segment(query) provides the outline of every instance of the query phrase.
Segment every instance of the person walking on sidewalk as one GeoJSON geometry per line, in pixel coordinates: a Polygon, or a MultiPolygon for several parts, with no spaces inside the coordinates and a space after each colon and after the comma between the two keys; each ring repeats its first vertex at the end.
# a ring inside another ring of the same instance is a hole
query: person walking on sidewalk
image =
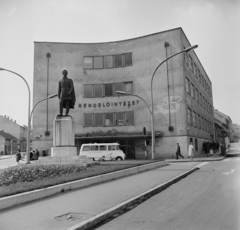
{"type": "Polygon", "coordinates": [[[191,142],[188,149],[188,158],[191,158],[192,161],[194,149],[193,143],[191,142]]]}
{"type": "Polygon", "coordinates": [[[21,159],[21,154],[19,148],[18,151],[16,155],[16,160],[19,165],[21,163],[19,162],[21,159]]]}
{"type": "Polygon", "coordinates": [[[181,149],[179,143],[177,143],[177,149],[176,154],[176,158],[177,160],[179,155],[180,156],[184,159],[184,157],[185,156],[181,155],[181,149]]]}

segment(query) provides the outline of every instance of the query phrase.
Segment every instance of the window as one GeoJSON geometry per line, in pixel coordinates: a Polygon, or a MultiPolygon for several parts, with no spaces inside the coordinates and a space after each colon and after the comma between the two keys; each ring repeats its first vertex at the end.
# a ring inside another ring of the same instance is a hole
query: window
{"type": "Polygon", "coordinates": [[[94,97],[103,97],[103,85],[101,84],[95,84],[94,87],[94,97]]]}
{"type": "Polygon", "coordinates": [[[113,68],[113,56],[104,56],[104,68],[113,68]]]}
{"type": "Polygon", "coordinates": [[[92,113],[88,113],[84,114],[84,125],[88,127],[89,126],[103,127],[106,126],[117,126],[130,125],[134,125],[134,111],[128,111],[124,112],[108,113],[98,113],[94,114],[92,113]]]}
{"type": "Polygon", "coordinates": [[[189,67],[193,72],[193,61],[190,55],[189,56],[189,67]]]}
{"type": "Polygon", "coordinates": [[[126,112],[125,113],[126,117],[125,118],[125,124],[128,125],[134,125],[134,112],[132,111],[128,111],[126,112]]]}
{"type": "Polygon", "coordinates": [[[193,70],[193,72],[196,77],[197,75],[197,67],[195,63],[194,63],[193,67],[194,65],[193,70]]]}
{"type": "Polygon", "coordinates": [[[132,94],[133,92],[133,82],[125,82],[124,85],[123,89],[125,93],[126,92],[132,94]]]}
{"type": "Polygon", "coordinates": [[[92,69],[93,67],[93,57],[84,57],[84,64],[83,68],[86,69],[92,69]]]}
{"type": "Polygon", "coordinates": [[[196,101],[199,102],[199,92],[197,88],[196,89],[196,101]]]}
{"type": "Polygon", "coordinates": [[[199,95],[200,104],[202,107],[202,94],[200,92],[199,95]]]}
{"type": "Polygon", "coordinates": [[[191,84],[191,95],[194,99],[194,86],[195,85],[191,84]]]}
{"type": "Polygon", "coordinates": [[[95,126],[104,126],[103,120],[104,122],[103,118],[103,114],[101,113],[96,113],[95,116],[95,126]]]}
{"type": "Polygon", "coordinates": [[[113,113],[106,113],[105,116],[105,126],[113,126],[113,113]]]}
{"type": "Polygon", "coordinates": [[[84,114],[84,122],[85,126],[93,126],[93,114],[84,114]]]}
{"type": "Polygon", "coordinates": [[[120,126],[124,125],[124,113],[122,112],[119,112],[115,113],[115,124],[116,126],[120,126]]]}
{"type": "Polygon", "coordinates": [[[122,54],[118,55],[115,55],[114,58],[114,67],[122,67],[123,66],[122,59],[122,54]]]}
{"type": "Polygon", "coordinates": [[[192,119],[192,114],[191,109],[188,109],[188,124],[191,125],[192,125],[192,120],[191,117],[192,119]]]}
{"type": "Polygon", "coordinates": [[[195,150],[198,151],[198,141],[199,140],[195,139],[195,150]]]}
{"type": "Polygon", "coordinates": [[[193,126],[196,127],[196,114],[193,110],[192,116],[193,120],[193,126]]]}
{"type": "Polygon", "coordinates": [[[91,151],[98,151],[98,147],[100,146],[96,145],[91,145],[91,151]]]}
{"type": "Polygon", "coordinates": [[[116,150],[116,145],[109,145],[108,148],[108,150],[116,150]]]}
{"type": "Polygon", "coordinates": [[[115,92],[118,91],[123,91],[123,83],[122,82],[120,83],[115,83],[114,86],[114,94],[117,95],[119,95],[115,92]]]}
{"type": "Polygon", "coordinates": [[[132,53],[127,53],[125,54],[124,55],[124,63],[125,61],[124,65],[127,66],[131,66],[132,64],[132,53]]]}
{"type": "Polygon", "coordinates": [[[103,57],[94,57],[94,69],[104,68],[103,67],[103,57]]]}
{"type": "MultiPolygon", "coordinates": [[[[188,56],[187,52],[184,52],[184,60],[186,65],[188,65],[188,56]]],[[[186,49],[184,46],[183,49],[186,49]]]]}
{"type": "Polygon", "coordinates": [[[84,97],[93,97],[93,85],[84,85],[84,97]]]}
{"type": "Polygon", "coordinates": [[[90,146],[84,146],[82,150],[83,151],[90,151],[90,146]]]}
{"type": "Polygon", "coordinates": [[[106,84],[104,85],[105,87],[105,96],[113,96],[113,84],[106,84]]]}
{"type": "Polygon", "coordinates": [[[198,128],[201,129],[201,118],[199,114],[198,117],[198,128]]]}
{"type": "Polygon", "coordinates": [[[202,126],[201,126],[204,131],[204,121],[203,117],[201,117],[202,123],[201,121],[202,126]]]}
{"type": "Polygon", "coordinates": [[[186,93],[187,91],[190,95],[190,82],[188,78],[186,77],[185,81],[186,87],[186,93]]]}
{"type": "Polygon", "coordinates": [[[100,151],[104,151],[107,150],[107,146],[105,145],[100,145],[99,148],[100,146],[100,151]]]}

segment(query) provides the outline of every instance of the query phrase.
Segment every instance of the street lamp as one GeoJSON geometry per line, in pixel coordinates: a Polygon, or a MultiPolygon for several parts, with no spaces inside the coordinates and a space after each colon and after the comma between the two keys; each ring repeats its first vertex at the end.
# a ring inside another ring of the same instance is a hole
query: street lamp
{"type": "MultiPolygon", "coordinates": [[[[150,108],[144,99],[138,95],[124,92],[125,91],[116,91],[116,93],[124,95],[128,95],[137,97],[141,99],[146,105],[149,111],[151,118],[151,127],[153,127],[152,124],[153,120],[152,119],[152,112],[150,108]]],[[[154,150],[153,145],[153,137],[152,140],[152,157],[153,155],[153,148],[154,150]]],[[[146,141],[145,144],[146,146],[146,141]]]]}
{"type": "Polygon", "coordinates": [[[30,118],[30,122],[31,121],[34,110],[37,105],[41,102],[45,100],[47,100],[55,97],[59,95],[58,94],[55,94],[51,95],[37,102],[34,106],[31,112],[30,118]]]}
{"type": "Polygon", "coordinates": [[[161,62],[156,68],[153,73],[151,80],[151,111],[152,111],[151,115],[152,119],[151,118],[152,122],[151,121],[152,128],[151,126],[152,134],[152,159],[156,158],[155,157],[155,142],[154,125],[154,118],[153,101],[153,88],[152,90],[153,80],[154,76],[158,68],[165,62],[171,58],[177,55],[182,53],[187,52],[198,47],[198,45],[194,45],[192,46],[191,46],[185,49],[170,56],[161,62]]]}
{"type": "Polygon", "coordinates": [[[11,72],[12,73],[18,76],[23,79],[27,86],[28,90],[29,97],[28,102],[28,125],[27,140],[27,147],[26,151],[27,157],[27,164],[31,163],[30,162],[29,152],[30,148],[30,131],[31,127],[30,118],[30,103],[31,95],[29,86],[27,82],[24,77],[23,77],[19,74],[10,70],[4,69],[5,68],[0,68],[0,70],[5,71],[11,72]]]}

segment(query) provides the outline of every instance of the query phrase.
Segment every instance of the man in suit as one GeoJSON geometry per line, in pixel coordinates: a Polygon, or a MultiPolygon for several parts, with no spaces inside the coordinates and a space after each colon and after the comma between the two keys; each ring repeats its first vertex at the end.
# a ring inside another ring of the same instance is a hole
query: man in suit
{"type": "Polygon", "coordinates": [[[62,116],[63,112],[63,108],[67,109],[66,110],[65,116],[67,116],[69,112],[70,108],[74,108],[75,102],[76,101],[74,87],[72,79],[71,79],[67,77],[68,73],[67,70],[63,70],[62,75],[63,73],[63,78],[59,81],[58,92],[58,96],[60,100],[60,114],[57,116],[62,116]]]}

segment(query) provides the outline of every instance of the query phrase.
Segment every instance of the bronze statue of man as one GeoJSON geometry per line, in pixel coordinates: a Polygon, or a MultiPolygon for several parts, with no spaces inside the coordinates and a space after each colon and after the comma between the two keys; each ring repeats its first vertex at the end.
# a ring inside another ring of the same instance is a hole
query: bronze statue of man
{"type": "Polygon", "coordinates": [[[62,75],[63,73],[63,77],[59,82],[58,90],[58,94],[60,105],[60,114],[57,116],[62,116],[63,114],[63,108],[67,109],[66,110],[65,116],[67,116],[69,112],[70,108],[74,108],[75,103],[76,99],[75,94],[73,82],[73,80],[67,77],[68,73],[67,70],[63,70],[62,75]]]}

